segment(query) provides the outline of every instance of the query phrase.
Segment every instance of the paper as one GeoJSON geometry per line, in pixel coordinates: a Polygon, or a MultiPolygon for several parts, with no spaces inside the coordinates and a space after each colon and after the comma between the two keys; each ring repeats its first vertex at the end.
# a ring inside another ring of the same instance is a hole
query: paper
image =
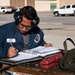
{"type": "Polygon", "coordinates": [[[52,47],[44,47],[40,46],[38,47],[30,50],[33,52],[36,52],[41,54],[45,53],[52,52],[59,49],[52,47]]]}
{"type": "Polygon", "coordinates": [[[39,56],[38,55],[29,53],[19,52],[17,56],[10,58],[9,59],[9,60],[18,61],[22,60],[34,58],[39,56]]]}
{"type": "Polygon", "coordinates": [[[41,56],[42,57],[46,57],[44,56],[48,55],[59,52],[61,51],[56,48],[52,47],[44,47],[40,46],[29,50],[27,50],[24,52],[20,52],[17,54],[18,55],[12,58],[9,58],[9,60],[17,61],[21,60],[30,59],[41,56]]]}

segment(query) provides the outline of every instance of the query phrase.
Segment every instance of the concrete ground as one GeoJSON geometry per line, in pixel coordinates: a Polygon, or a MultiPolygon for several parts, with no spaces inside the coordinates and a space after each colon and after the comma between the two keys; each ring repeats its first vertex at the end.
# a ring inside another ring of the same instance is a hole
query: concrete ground
{"type": "MultiPolygon", "coordinates": [[[[66,40],[64,39],[71,38],[74,40],[75,43],[75,25],[65,25],[61,23],[57,23],[45,22],[41,22],[39,25],[39,26],[43,31],[45,35],[44,38],[46,42],[54,44],[53,45],[53,46],[58,48],[59,49],[64,49],[63,44],[63,42],[66,40]]],[[[73,44],[71,42],[67,41],[68,49],[74,48],[73,44]]]]}
{"type": "MultiPolygon", "coordinates": [[[[53,17],[52,14],[53,13],[48,12],[46,13],[39,13],[39,15],[43,21],[42,20],[39,24],[39,26],[43,31],[45,35],[44,38],[46,42],[51,43],[54,45],[52,46],[62,49],[64,49],[63,45],[63,41],[64,42],[66,38],[72,38],[74,41],[75,43],[75,24],[74,26],[75,22],[74,20],[75,18],[75,17],[65,17],[70,19],[67,19],[68,24],[67,22],[67,24],[63,23],[59,23],[59,21],[62,21],[59,19],[65,20],[66,21],[64,17],[61,17],[57,18],[59,20],[57,24],[57,22],[56,18],[57,17],[53,17]],[[52,21],[54,22],[50,22],[49,20],[51,20],[52,21]],[[44,17],[46,19],[44,20],[43,20],[44,17]],[[45,21],[46,20],[48,20],[49,21],[45,21]],[[54,21],[53,20],[56,20],[56,21],[54,21]]],[[[12,14],[0,14],[0,25],[7,23],[8,23],[14,20],[12,16],[14,15],[12,14]]],[[[69,49],[74,47],[71,43],[67,41],[68,45],[68,47],[69,49]]]]}

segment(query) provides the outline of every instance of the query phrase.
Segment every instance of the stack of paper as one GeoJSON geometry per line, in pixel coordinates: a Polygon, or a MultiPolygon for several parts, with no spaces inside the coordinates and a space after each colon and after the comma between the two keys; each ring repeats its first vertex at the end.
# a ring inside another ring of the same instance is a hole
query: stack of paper
{"type": "Polygon", "coordinates": [[[51,47],[44,47],[40,46],[29,50],[25,50],[25,52],[20,52],[17,54],[18,55],[12,58],[9,58],[9,60],[13,60],[17,61],[26,59],[30,59],[41,56],[41,57],[45,57],[47,55],[53,54],[61,51],[57,48],[51,47]]]}
{"type": "Polygon", "coordinates": [[[29,50],[25,50],[25,53],[29,53],[38,55],[43,56],[47,56],[45,55],[56,53],[60,51],[58,48],[52,47],[46,47],[40,46],[29,50]]]}

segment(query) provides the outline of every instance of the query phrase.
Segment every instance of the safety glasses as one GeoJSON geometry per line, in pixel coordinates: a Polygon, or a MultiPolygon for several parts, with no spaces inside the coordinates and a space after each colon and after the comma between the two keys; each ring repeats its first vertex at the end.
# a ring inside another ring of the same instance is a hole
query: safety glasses
{"type": "Polygon", "coordinates": [[[34,26],[26,26],[23,24],[19,24],[18,27],[22,29],[25,28],[29,30],[34,26]]]}

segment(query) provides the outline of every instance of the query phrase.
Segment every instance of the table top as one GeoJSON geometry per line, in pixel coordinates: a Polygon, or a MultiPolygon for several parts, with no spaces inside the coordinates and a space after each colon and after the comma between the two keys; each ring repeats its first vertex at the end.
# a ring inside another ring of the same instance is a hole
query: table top
{"type": "MultiPolygon", "coordinates": [[[[20,65],[14,66],[10,66],[12,67],[8,70],[16,72],[21,72],[35,75],[75,75],[75,72],[73,71],[71,71],[61,70],[57,65],[51,68],[47,69],[42,69],[39,64],[39,62],[30,62],[32,63],[27,63],[20,65]]],[[[7,64],[6,66],[8,66],[7,64]]]]}

